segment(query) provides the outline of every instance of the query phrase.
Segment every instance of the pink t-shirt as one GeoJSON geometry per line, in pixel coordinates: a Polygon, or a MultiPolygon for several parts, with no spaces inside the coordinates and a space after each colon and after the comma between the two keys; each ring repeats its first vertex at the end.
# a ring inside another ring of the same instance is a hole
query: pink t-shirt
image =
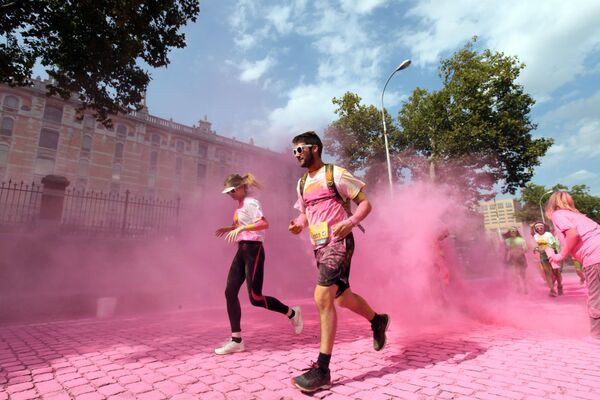
{"type": "Polygon", "coordinates": [[[557,210],[552,213],[552,221],[561,239],[564,241],[566,232],[571,229],[576,229],[580,237],[580,241],[575,245],[571,251],[571,255],[581,262],[584,267],[595,264],[600,263],[600,225],[583,214],[567,210],[557,210]]]}
{"type": "MultiPolygon", "coordinates": [[[[246,226],[257,222],[263,217],[263,213],[261,205],[259,201],[252,197],[246,197],[240,207],[235,210],[234,215],[234,226],[246,226]]],[[[236,241],[264,241],[265,235],[265,230],[261,230],[259,231],[243,231],[238,234],[236,241]]]]}
{"type": "MultiPolygon", "coordinates": [[[[343,238],[341,238],[331,234],[331,227],[336,224],[348,218],[347,214],[339,200],[336,198],[334,189],[327,186],[326,177],[326,169],[324,165],[312,175],[307,177],[304,188],[303,196],[300,195],[300,179],[298,182],[297,188],[298,200],[294,207],[300,211],[306,214],[308,222],[311,241],[314,247],[318,248],[322,247],[331,241],[336,241],[343,238]]],[[[345,169],[340,167],[334,166],[333,173],[334,182],[339,193],[344,199],[353,199],[365,185],[365,183],[355,178],[345,169]]]]}

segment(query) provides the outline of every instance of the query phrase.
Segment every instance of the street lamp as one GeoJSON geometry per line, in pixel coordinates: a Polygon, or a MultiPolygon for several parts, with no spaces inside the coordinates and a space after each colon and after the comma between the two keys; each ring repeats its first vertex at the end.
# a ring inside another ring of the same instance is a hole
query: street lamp
{"type": "Polygon", "coordinates": [[[542,219],[542,221],[545,225],[545,220],[544,213],[542,207],[542,200],[545,195],[553,193],[553,190],[550,190],[541,195],[541,196],[539,200],[539,207],[542,219]]]}
{"type": "Polygon", "coordinates": [[[411,60],[407,59],[402,62],[390,75],[387,80],[383,88],[381,96],[381,111],[383,124],[384,144],[385,142],[386,157],[388,176],[389,183],[390,193],[393,194],[393,188],[391,166],[388,141],[384,109],[384,93],[387,85],[395,73],[402,70],[407,68],[411,64],[411,60]]]}

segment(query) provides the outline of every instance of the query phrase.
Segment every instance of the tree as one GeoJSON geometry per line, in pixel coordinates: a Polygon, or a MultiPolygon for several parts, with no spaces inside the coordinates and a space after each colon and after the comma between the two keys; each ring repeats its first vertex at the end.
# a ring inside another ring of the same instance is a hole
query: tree
{"type": "Polygon", "coordinates": [[[525,65],[519,63],[517,58],[488,50],[477,52],[474,48],[476,42],[476,37],[450,58],[441,61],[439,74],[443,82],[442,89],[430,93],[418,87],[399,112],[398,119],[409,147],[419,155],[428,159],[434,177],[439,174],[446,181],[450,178],[464,185],[475,196],[486,193],[491,194],[494,184],[500,184],[503,193],[513,193],[530,180],[539,161],[553,143],[552,139],[540,138],[534,139],[530,132],[536,128],[529,116],[534,101],[515,80],[525,65]],[[449,165],[452,171],[450,175],[444,173],[449,165]]]}
{"type": "Polygon", "coordinates": [[[97,119],[110,126],[109,114],[124,113],[142,108],[145,92],[151,76],[138,64],[142,62],[155,69],[169,64],[168,54],[171,49],[185,47],[185,35],[178,30],[189,21],[195,22],[199,11],[199,0],[13,0],[5,0],[0,5],[0,38],[5,37],[5,43],[0,43],[0,82],[16,86],[25,86],[31,83],[32,70],[36,61],[45,67],[52,82],[47,86],[48,95],[58,95],[67,100],[74,95],[81,103],[80,111],[88,107],[94,109],[97,119]]]}
{"type": "Polygon", "coordinates": [[[566,186],[558,183],[549,189],[541,185],[530,183],[521,189],[521,195],[519,199],[520,205],[520,209],[517,213],[517,218],[524,222],[529,223],[541,220],[540,203],[540,198],[542,201],[542,208],[550,195],[548,194],[542,198],[542,195],[550,191],[558,191],[560,190],[569,192],[573,199],[578,210],[592,219],[600,223],[600,197],[594,196],[590,194],[590,188],[586,185],[573,185],[570,189],[566,186]]]}
{"type": "MultiPolygon", "coordinates": [[[[486,50],[479,52],[474,50],[476,37],[450,58],[441,61],[439,73],[444,85],[440,90],[431,92],[417,87],[398,113],[398,125],[386,114],[394,174],[394,179],[399,180],[408,171],[412,177],[427,177],[457,185],[473,202],[492,196],[494,185],[499,184],[504,193],[515,193],[516,189],[525,185],[532,177],[534,168],[553,142],[551,138],[532,138],[531,132],[536,127],[529,116],[534,100],[515,82],[524,66],[515,58],[486,50]]],[[[347,92],[342,99],[333,98],[338,119],[331,124],[325,135],[330,152],[351,167],[365,170],[368,175],[382,165],[385,158],[380,115],[376,107],[361,105],[359,95],[347,92]]]]}
{"type": "MultiPolygon", "coordinates": [[[[348,91],[342,98],[334,98],[333,102],[337,107],[336,112],[338,119],[329,126],[325,133],[324,142],[328,153],[334,156],[340,163],[353,172],[364,171],[365,179],[370,185],[375,185],[386,178],[385,153],[381,115],[380,111],[376,107],[361,105],[361,97],[348,91]]],[[[397,152],[399,131],[393,123],[391,116],[386,112],[385,117],[389,127],[387,131],[390,138],[390,146],[397,152]]]]}

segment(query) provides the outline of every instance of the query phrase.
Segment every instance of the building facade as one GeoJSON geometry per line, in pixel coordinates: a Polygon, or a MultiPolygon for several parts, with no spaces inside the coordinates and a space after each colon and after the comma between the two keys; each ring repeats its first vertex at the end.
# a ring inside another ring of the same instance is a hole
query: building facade
{"type": "Polygon", "coordinates": [[[516,209],[516,203],[514,199],[495,199],[493,200],[480,202],[479,209],[483,217],[484,223],[484,227],[486,231],[497,231],[504,232],[514,226],[520,225],[520,222],[517,221],[515,213],[516,209]]]}
{"type": "Polygon", "coordinates": [[[46,82],[36,80],[32,87],[11,87],[0,84],[0,181],[11,181],[39,182],[45,175],[61,175],[69,180],[71,189],[116,193],[128,189],[132,194],[165,199],[180,198],[184,204],[202,198],[207,189],[218,186],[229,173],[251,170],[264,180],[292,182],[301,173],[293,157],[247,143],[217,135],[211,128],[211,123],[205,118],[192,127],[150,115],[147,110],[112,117],[113,127],[108,129],[94,119],[90,112],[81,117],[77,115],[78,102],[46,96],[46,82]]]}

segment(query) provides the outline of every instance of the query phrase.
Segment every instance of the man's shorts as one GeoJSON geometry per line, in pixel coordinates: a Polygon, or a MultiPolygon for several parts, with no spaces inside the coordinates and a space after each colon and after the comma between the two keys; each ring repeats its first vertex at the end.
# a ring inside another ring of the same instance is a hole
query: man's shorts
{"type": "Polygon", "coordinates": [[[338,289],[336,293],[336,298],[340,296],[345,290],[349,288],[349,277],[351,264],[351,260],[354,250],[354,240],[352,232],[343,239],[335,242],[330,242],[325,246],[315,250],[315,255],[319,272],[318,285],[325,286],[337,285],[338,289]]]}

